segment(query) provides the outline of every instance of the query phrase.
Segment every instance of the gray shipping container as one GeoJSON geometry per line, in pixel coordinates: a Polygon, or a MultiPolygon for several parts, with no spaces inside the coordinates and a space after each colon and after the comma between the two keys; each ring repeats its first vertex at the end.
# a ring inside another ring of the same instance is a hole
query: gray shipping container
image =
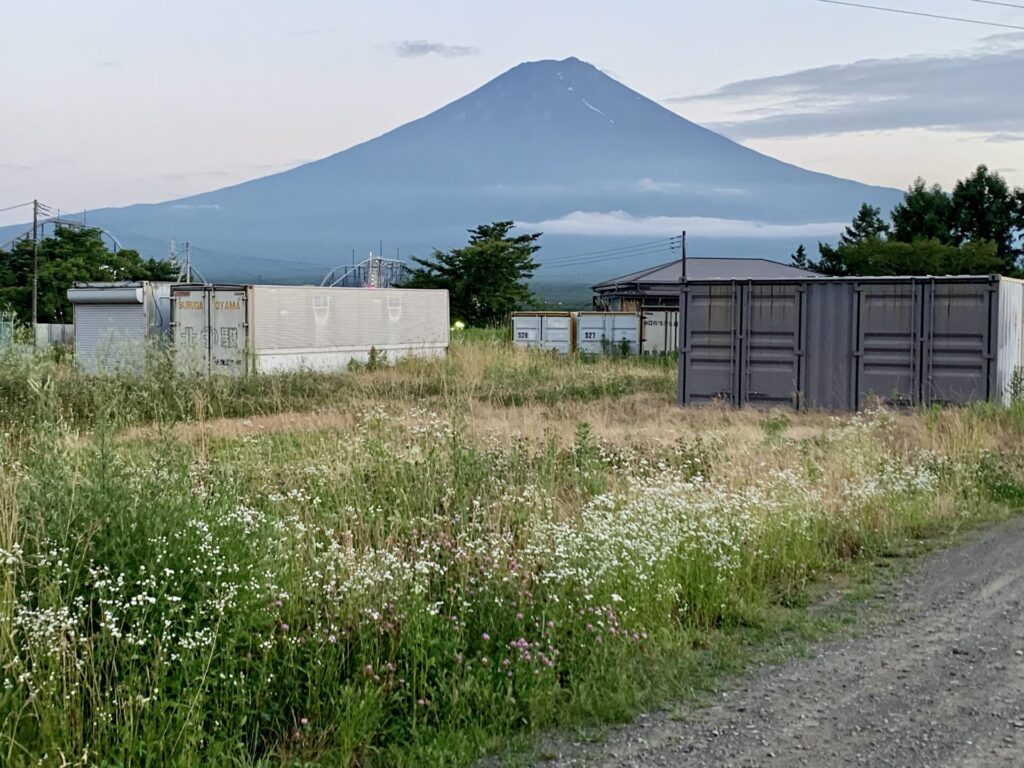
{"type": "Polygon", "coordinates": [[[682,288],[679,340],[679,403],[692,404],[719,401],[734,405],[777,406],[833,410],[857,410],[874,397],[893,405],[960,404],[976,400],[1009,402],[1011,382],[1024,357],[1024,284],[1005,277],[939,277],[687,282],[682,288]]]}
{"type": "Polygon", "coordinates": [[[598,312],[580,312],[576,314],[576,347],[578,351],[590,354],[610,354],[622,352],[632,355],[639,355],[641,331],[640,316],[637,312],[598,312]]]}
{"type": "Polygon", "coordinates": [[[564,354],[571,354],[575,348],[575,317],[573,312],[515,312],[512,317],[512,341],[515,346],[553,351],[564,354]]]}

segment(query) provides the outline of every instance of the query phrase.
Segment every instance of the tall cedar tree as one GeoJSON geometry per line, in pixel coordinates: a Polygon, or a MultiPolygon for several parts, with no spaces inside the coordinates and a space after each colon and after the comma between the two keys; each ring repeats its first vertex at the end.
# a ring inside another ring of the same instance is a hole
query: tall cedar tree
{"type": "MultiPolygon", "coordinates": [[[[111,252],[104,244],[100,230],[68,227],[57,227],[53,235],[41,239],[38,244],[38,320],[45,323],[71,323],[72,309],[66,291],[77,281],[172,280],[177,276],[177,268],[168,262],[142,258],[137,251],[128,249],[111,252]]],[[[33,246],[30,240],[20,240],[8,251],[0,250],[0,308],[12,307],[22,322],[31,321],[33,270],[33,246]]]]}
{"type": "Polygon", "coordinates": [[[806,248],[803,244],[800,244],[795,252],[791,257],[791,265],[798,268],[807,270],[811,268],[811,263],[807,255],[806,248]]]}
{"type": "Polygon", "coordinates": [[[948,194],[937,184],[927,188],[925,180],[918,177],[905,194],[903,201],[895,206],[892,213],[893,230],[892,238],[900,242],[909,243],[921,238],[936,240],[944,244],[953,244],[952,230],[953,204],[948,194]]]}
{"type": "Polygon", "coordinates": [[[1024,252],[1021,242],[1021,235],[1024,230],[1024,189],[1011,190],[1004,178],[996,172],[991,172],[982,164],[971,176],[957,183],[952,194],[952,233],[954,242],[958,244],[987,240],[995,243],[997,256],[1004,272],[1010,273],[1015,270],[1024,252]]]}
{"type": "Polygon", "coordinates": [[[472,326],[490,326],[504,322],[511,312],[534,302],[534,297],[525,283],[539,266],[531,257],[541,248],[536,243],[542,233],[508,236],[515,224],[511,221],[501,221],[479,226],[470,231],[469,245],[446,252],[435,249],[432,259],[412,258],[421,267],[413,270],[404,287],[448,289],[452,319],[462,320],[472,326]]]}

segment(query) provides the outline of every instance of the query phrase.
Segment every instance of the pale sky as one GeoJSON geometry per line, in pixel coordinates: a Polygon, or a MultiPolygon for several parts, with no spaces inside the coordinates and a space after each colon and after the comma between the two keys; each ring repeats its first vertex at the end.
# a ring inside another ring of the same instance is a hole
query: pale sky
{"type": "MultiPolygon", "coordinates": [[[[948,186],[982,162],[1024,185],[1024,32],[876,12],[804,0],[664,0],[625,2],[530,0],[503,4],[463,0],[353,2],[242,0],[68,0],[0,1],[0,71],[5,72],[0,110],[0,209],[35,198],[65,210],[154,202],[225,186],[335,153],[441,107],[522,61],[575,56],[593,63],[627,85],[689,118],[762,151],[803,167],[903,189],[918,175],[948,186]]],[[[871,3],[1024,27],[1024,11],[970,0],[893,0],[871,3]]],[[[0,214],[0,224],[25,220],[23,211],[0,214]]]]}

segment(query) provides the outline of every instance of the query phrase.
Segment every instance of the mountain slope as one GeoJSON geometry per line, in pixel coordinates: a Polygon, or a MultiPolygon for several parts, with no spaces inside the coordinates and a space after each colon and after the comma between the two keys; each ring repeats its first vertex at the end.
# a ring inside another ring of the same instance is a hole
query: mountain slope
{"type": "MultiPolygon", "coordinates": [[[[899,193],[800,169],[744,147],[680,117],[583,62],[572,59],[521,64],[453,103],[366,143],[288,171],[218,190],[160,204],[91,211],[88,216],[133,242],[133,232],[162,243],[169,236],[253,257],[245,266],[220,258],[206,260],[238,280],[260,270],[259,259],[278,259],[284,272],[289,261],[327,265],[346,260],[352,247],[361,254],[380,238],[408,253],[457,244],[468,227],[489,220],[548,221],[579,211],[603,212],[624,211],[634,217],[677,216],[752,220],[776,224],[845,221],[865,199],[888,208],[899,193]]],[[[546,253],[605,247],[603,241],[546,238],[546,253]]]]}

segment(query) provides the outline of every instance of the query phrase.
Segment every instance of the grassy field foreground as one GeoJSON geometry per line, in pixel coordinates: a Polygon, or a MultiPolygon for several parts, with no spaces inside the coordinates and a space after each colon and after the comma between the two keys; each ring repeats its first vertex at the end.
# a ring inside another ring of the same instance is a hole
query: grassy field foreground
{"type": "Polygon", "coordinates": [[[7,360],[0,375],[0,765],[448,765],[468,763],[516,735],[565,724],[618,719],[653,701],[687,691],[689,661],[710,639],[769,624],[778,605],[801,605],[810,584],[858,559],[872,558],[985,518],[1024,500],[1024,409],[987,407],[902,414],[875,411],[855,416],[683,410],[673,406],[674,369],[661,361],[560,359],[514,351],[492,338],[456,342],[449,360],[323,376],[210,382],[172,377],[85,379],[60,360],[7,360]]]}

